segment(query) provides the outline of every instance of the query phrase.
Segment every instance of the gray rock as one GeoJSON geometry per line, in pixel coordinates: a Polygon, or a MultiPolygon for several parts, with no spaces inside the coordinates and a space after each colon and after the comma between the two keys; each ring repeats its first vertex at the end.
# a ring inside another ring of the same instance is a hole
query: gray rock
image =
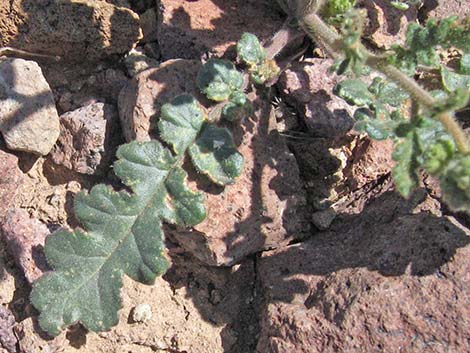
{"type": "Polygon", "coordinates": [[[50,233],[46,225],[35,219],[31,218],[25,210],[21,209],[13,209],[7,215],[4,222],[0,226],[0,232],[10,254],[14,259],[16,264],[23,272],[28,282],[31,284],[44,273],[42,272],[47,270],[46,260],[43,252],[43,248],[46,238],[50,233]]]}
{"type": "Polygon", "coordinates": [[[353,127],[354,121],[352,117],[353,109],[342,99],[333,94],[333,89],[337,83],[341,80],[338,76],[330,72],[329,69],[333,64],[332,59],[308,59],[299,63],[295,63],[281,74],[279,81],[279,86],[282,97],[286,102],[295,107],[299,114],[304,120],[311,134],[316,137],[334,138],[345,134],[353,127]]]}
{"type": "Polygon", "coordinates": [[[86,106],[64,114],[60,117],[61,129],[61,133],[59,138],[51,153],[51,157],[54,163],[62,165],[79,173],[88,174],[102,174],[106,172],[120,142],[119,127],[117,110],[112,105],[101,103],[93,103],[86,106]]]}
{"type": "Polygon", "coordinates": [[[59,119],[52,94],[49,86],[43,75],[40,66],[35,62],[12,58],[2,58],[0,62],[0,128],[8,148],[43,155],[48,154],[59,136],[59,119]]]}

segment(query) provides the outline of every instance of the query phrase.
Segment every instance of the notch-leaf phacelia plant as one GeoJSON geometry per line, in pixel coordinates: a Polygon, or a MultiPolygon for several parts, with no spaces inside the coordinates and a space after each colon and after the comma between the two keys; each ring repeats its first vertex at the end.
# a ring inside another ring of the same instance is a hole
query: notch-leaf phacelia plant
{"type": "MultiPolygon", "coordinates": [[[[48,237],[45,246],[47,262],[53,270],[34,283],[31,298],[33,305],[40,311],[39,320],[40,327],[52,335],[56,335],[67,326],[80,321],[88,329],[94,331],[106,330],[118,323],[118,311],[121,307],[120,292],[122,285],[122,276],[126,275],[137,281],[149,284],[166,271],[168,265],[164,253],[163,222],[184,227],[194,226],[204,220],[206,213],[204,206],[204,195],[189,188],[186,182],[187,174],[182,167],[185,155],[189,156],[197,170],[219,185],[233,184],[242,171],[243,157],[237,150],[229,130],[211,123],[200,104],[191,95],[183,95],[162,106],[161,115],[157,124],[161,141],[133,142],[123,145],[117,150],[117,160],[114,164],[114,172],[130,190],[115,191],[110,187],[102,184],[94,186],[88,193],[82,192],[75,197],[74,204],[75,213],[83,228],[70,232],[62,229],[48,237]]],[[[233,101],[244,109],[243,94],[243,75],[229,62],[213,59],[203,66],[198,78],[200,89],[216,102],[227,100],[227,104],[233,101]]]]}
{"type": "MultiPolygon", "coordinates": [[[[336,61],[333,67],[337,74],[350,76],[335,87],[335,93],[357,108],[354,116],[356,120],[355,128],[375,139],[392,138],[396,147],[392,157],[396,163],[392,173],[397,189],[402,195],[407,196],[418,186],[420,169],[440,179],[444,199],[452,209],[470,211],[470,148],[468,136],[456,120],[456,113],[468,106],[470,91],[470,21],[452,17],[438,21],[430,19],[424,26],[412,22],[408,27],[404,46],[396,45],[381,55],[370,52],[361,42],[365,18],[365,12],[351,7],[353,2],[345,0],[319,1],[300,1],[280,0],[284,9],[292,3],[295,8],[305,11],[291,11],[302,29],[336,61]],[[413,77],[421,72],[437,75],[441,81],[441,89],[429,91],[420,86],[413,77]],[[440,58],[450,50],[458,53],[452,67],[444,63],[440,58]],[[363,75],[372,71],[379,73],[370,84],[366,84],[363,75]],[[341,21],[330,21],[339,17],[341,21]]],[[[396,8],[405,9],[417,1],[391,1],[396,8]]]]}

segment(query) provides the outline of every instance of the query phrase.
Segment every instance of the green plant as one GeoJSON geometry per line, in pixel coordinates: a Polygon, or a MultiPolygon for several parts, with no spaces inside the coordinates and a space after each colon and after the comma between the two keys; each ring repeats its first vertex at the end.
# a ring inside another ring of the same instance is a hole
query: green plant
{"type": "MultiPolygon", "coordinates": [[[[470,210],[470,148],[468,137],[455,118],[456,113],[468,105],[470,92],[470,22],[453,17],[439,21],[429,20],[424,27],[414,23],[409,25],[404,46],[396,45],[382,55],[369,52],[361,42],[366,14],[352,7],[353,2],[345,0],[317,1],[298,1],[280,0],[280,5],[295,18],[302,29],[335,60],[334,70],[339,74],[348,75],[348,79],[338,84],[335,93],[357,108],[355,114],[357,130],[368,133],[370,137],[377,139],[392,138],[395,144],[394,158],[396,165],[392,172],[398,191],[407,197],[418,184],[419,171],[424,170],[440,179],[444,199],[453,210],[470,210]],[[441,89],[429,92],[420,86],[412,76],[423,71],[440,75],[441,89]],[[449,50],[458,50],[458,61],[454,69],[443,63],[438,53],[444,54],[449,50]],[[369,86],[361,76],[371,70],[379,74],[369,86]],[[330,21],[339,17],[341,21],[330,21]]],[[[393,6],[405,9],[413,1],[392,1],[393,6]]]]}
{"type": "MultiPolygon", "coordinates": [[[[242,171],[243,157],[237,150],[229,130],[215,125],[221,115],[214,113],[207,115],[196,99],[189,95],[181,95],[162,107],[158,125],[160,141],[132,142],[121,146],[117,152],[117,160],[114,164],[114,172],[130,190],[115,191],[110,187],[101,184],[93,187],[89,193],[79,193],[74,200],[75,213],[84,228],[69,232],[62,229],[48,237],[45,246],[46,259],[53,271],[46,274],[34,283],[31,298],[33,305],[40,311],[39,320],[40,327],[52,335],[56,335],[65,327],[79,321],[89,330],[99,331],[108,329],[118,321],[117,312],[121,306],[120,291],[124,274],[139,282],[152,284],[157,276],[165,272],[167,264],[164,254],[164,237],[162,226],[164,222],[184,227],[196,225],[206,218],[203,193],[192,191],[186,184],[187,175],[182,166],[187,154],[197,170],[219,185],[232,184],[242,171]]],[[[199,88],[211,99],[222,104],[223,115],[230,119],[248,110],[249,103],[243,92],[244,76],[229,62],[222,60],[210,60],[202,69],[198,77],[199,88]],[[224,109],[232,103],[237,107],[224,109]]]]}

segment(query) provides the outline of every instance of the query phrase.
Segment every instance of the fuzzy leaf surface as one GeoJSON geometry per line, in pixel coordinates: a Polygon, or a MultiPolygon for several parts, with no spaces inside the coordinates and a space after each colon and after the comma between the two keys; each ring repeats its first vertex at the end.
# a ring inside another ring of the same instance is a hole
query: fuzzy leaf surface
{"type": "Polygon", "coordinates": [[[189,153],[194,164],[199,171],[205,174],[214,182],[221,185],[233,184],[235,180],[241,173],[243,166],[243,157],[236,149],[231,133],[226,128],[220,128],[210,125],[206,125],[200,135],[193,145],[189,149],[189,153]]]}
{"type": "Polygon", "coordinates": [[[222,102],[229,99],[229,98],[234,92],[241,91],[243,84],[243,75],[237,71],[234,65],[229,60],[215,59],[210,59],[202,68],[198,74],[197,81],[198,86],[203,93],[211,100],[218,102],[222,102]]]}
{"type": "MultiPolygon", "coordinates": [[[[164,248],[161,221],[186,226],[194,225],[206,218],[202,194],[190,190],[186,184],[186,174],[179,166],[183,157],[173,154],[158,141],[134,142],[119,147],[114,168],[116,174],[133,192],[117,192],[104,185],[97,185],[88,193],[79,193],[75,199],[75,212],[84,229],[72,232],[60,231],[48,237],[45,248],[46,257],[53,271],[40,278],[34,285],[31,295],[31,301],[40,312],[39,321],[41,328],[53,335],[57,335],[65,327],[79,321],[89,330],[100,331],[108,329],[119,321],[117,312],[121,306],[120,295],[123,273],[137,281],[150,284],[167,269],[167,262],[163,254],[164,248]]],[[[199,113],[190,108],[186,113],[196,115],[175,123],[182,129],[181,134],[186,131],[187,123],[198,120],[199,113]]],[[[178,108],[176,103],[170,110],[178,108]]]]}
{"type": "Polygon", "coordinates": [[[362,80],[356,79],[347,79],[337,84],[334,89],[334,93],[345,100],[348,104],[353,105],[362,106],[366,106],[372,103],[374,98],[373,94],[369,91],[368,87],[362,80]]]}
{"type": "Polygon", "coordinates": [[[158,125],[160,136],[165,142],[172,146],[173,149],[176,154],[182,154],[194,140],[204,121],[204,114],[194,97],[187,95],[177,96],[171,103],[164,104],[161,109],[161,116],[158,125]]]}
{"type": "Polygon", "coordinates": [[[260,63],[266,59],[266,54],[257,37],[250,33],[244,33],[241,37],[237,44],[237,52],[240,59],[245,63],[249,65],[256,65],[260,63]]]}
{"type": "Polygon", "coordinates": [[[464,88],[470,91],[470,75],[466,74],[461,74],[451,71],[443,66],[442,65],[441,70],[441,76],[443,85],[446,90],[451,92],[455,91],[460,88],[464,88]]]}

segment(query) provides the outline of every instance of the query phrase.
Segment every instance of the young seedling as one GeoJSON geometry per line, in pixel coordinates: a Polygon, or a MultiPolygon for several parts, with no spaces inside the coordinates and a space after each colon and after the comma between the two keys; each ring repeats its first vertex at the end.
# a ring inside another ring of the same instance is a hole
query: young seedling
{"type": "MultiPolygon", "coordinates": [[[[82,192],[75,197],[74,204],[75,213],[83,228],[72,232],[61,230],[48,237],[45,246],[45,252],[48,263],[53,270],[34,283],[31,295],[32,304],[40,311],[39,322],[42,329],[55,336],[67,326],[79,322],[88,329],[94,331],[107,330],[118,322],[118,311],[121,307],[120,292],[123,274],[143,283],[152,284],[157,276],[165,273],[168,264],[164,254],[165,250],[162,226],[164,222],[184,227],[194,226],[206,218],[203,193],[192,191],[186,183],[187,174],[182,166],[187,153],[197,170],[219,185],[233,184],[242,171],[243,157],[237,150],[229,130],[210,123],[199,103],[191,95],[181,95],[162,107],[158,123],[159,139],[170,148],[165,147],[160,141],[132,142],[121,146],[117,152],[117,160],[114,164],[114,172],[131,191],[115,191],[110,187],[102,184],[94,186],[88,193],[82,192]]],[[[202,90],[211,100],[239,100],[242,94],[243,75],[237,71],[233,65],[221,60],[211,60],[203,68],[198,78],[202,90]]]]}
{"type": "MultiPolygon", "coordinates": [[[[296,18],[301,28],[337,62],[333,68],[338,73],[352,77],[338,84],[334,92],[351,104],[358,107],[355,114],[357,130],[368,133],[371,138],[379,139],[392,138],[395,144],[393,158],[396,163],[392,173],[398,190],[403,196],[409,196],[418,183],[420,169],[439,178],[445,200],[452,209],[470,211],[470,148],[468,137],[455,118],[456,113],[468,105],[470,93],[470,22],[453,17],[439,21],[429,20],[424,27],[414,23],[409,25],[404,46],[396,45],[381,56],[367,50],[361,42],[365,18],[364,13],[352,7],[354,2],[345,0],[319,1],[296,1],[282,0],[280,5],[296,18]],[[428,91],[420,86],[412,77],[421,70],[440,73],[442,88],[436,91],[428,91]],[[442,63],[438,53],[458,49],[459,57],[457,67],[451,68],[442,63]],[[379,73],[371,85],[364,84],[361,75],[372,70],[379,73]],[[341,21],[330,21],[339,17],[341,21]]],[[[393,6],[405,9],[412,1],[392,1],[393,6]]]]}

